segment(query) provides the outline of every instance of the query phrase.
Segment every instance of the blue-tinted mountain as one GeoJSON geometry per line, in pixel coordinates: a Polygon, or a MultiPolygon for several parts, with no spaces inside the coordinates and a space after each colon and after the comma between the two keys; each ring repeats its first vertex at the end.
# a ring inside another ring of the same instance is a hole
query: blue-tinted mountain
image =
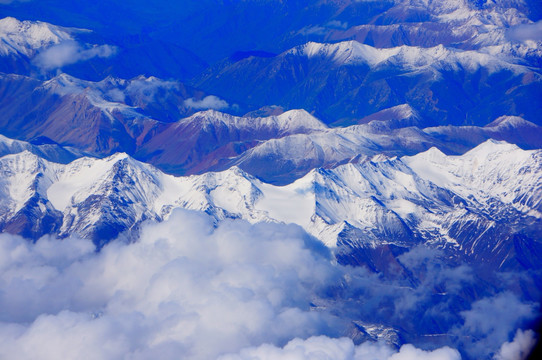
{"type": "Polygon", "coordinates": [[[131,78],[139,76],[154,76],[186,80],[199,75],[208,65],[187,49],[160,39],[151,39],[147,34],[116,36],[104,38],[92,30],[76,27],[63,27],[39,21],[21,21],[12,17],[0,19],[0,72],[28,75],[46,79],[56,75],[61,71],[83,79],[98,81],[109,76],[125,78],[131,78]]]}
{"type": "Polygon", "coordinates": [[[493,54],[481,51],[446,48],[441,45],[430,48],[403,46],[385,49],[372,47],[353,41],[334,44],[308,43],[282,53],[274,57],[250,57],[212,71],[197,82],[197,86],[207,91],[212,90],[220,96],[227,96],[234,101],[256,105],[275,104],[288,108],[303,108],[313,113],[327,123],[356,121],[381,110],[406,103],[416,108],[424,126],[449,125],[485,125],[501,115],[516,115],[539,124],[540,100],[542,96],[541,71],[521,64],[520,58],[514,59],[502,54],[493,54]]]}

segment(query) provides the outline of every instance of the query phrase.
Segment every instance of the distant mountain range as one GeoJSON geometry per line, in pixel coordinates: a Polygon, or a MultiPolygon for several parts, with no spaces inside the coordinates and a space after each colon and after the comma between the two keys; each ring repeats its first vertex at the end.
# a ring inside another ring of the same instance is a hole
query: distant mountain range
{"type": "Polygon", "coordinates": [[[449,124],[454,125],[485,125],[491,119],[504,115],[519,115],[530,121],[538,122],[542,92],[540,71],[524,63],[523,57],[513,56],[502,47],[496,46],[479,50],[461,50],[440,45],[428,48],[403,45],[391,48],[377,48],[353,41],[332,44],[308,43],[284,52],[274,57],[251,57],[229,64],[222,64],[216,69],[205,74],[196,84],[200,88],[239,103],[260,104],[276,104],[288,108],[305,108],[328,123],[340,122],[347,124],[381,110],[406,103],[417,109],[425,126],[449,124]]]}
{"type": "Polygon", "coordinates": [[[360,125],[330,128],[304,110],[291,110],[278,115],[259,117],[250,114],[240,117],[213,110],[194,113],[196,104],[206,98],[204,94],[177,82],[141,77],[130,80],[110,78],[98,83],[80,80],[63,74],[44,82],[17,75],[4,75],[0,111],[0,132],[24,141],[33,141],[40,138],[98,157],[110,155],[118,151],[125,152],[142,161],[150,162],[166,172],[179,175],[201,173],[211,170],[223,170],[235,165],[266,181],[285,183],[291,182],[317,167],[330,167],[356,158],[383,153],[391,156],[411,155],[434,146],[449,154],[461,154],[488,139],[504,140],[528,149],[541,148],[542,131],[540,127],[519,117],[502,116],[485,126],[453,126],[423,127],[423,118],[417,110],[406,104],[383,110],[359,120],[360,125]]]}

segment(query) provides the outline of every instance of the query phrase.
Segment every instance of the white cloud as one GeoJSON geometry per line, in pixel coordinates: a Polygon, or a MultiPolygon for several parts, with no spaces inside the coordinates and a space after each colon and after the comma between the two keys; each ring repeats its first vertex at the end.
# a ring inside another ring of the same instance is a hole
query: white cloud
{"type": "Polygon", "coordinates": [[[318,337],[312,337],[306,340],[298,339],[294,339],[282,348],[267,344],[254,348],[243,349],[239,354],[231,354],[219,358],[219,360],[278,360],[282,359],[301,360],[311,360],[315,359],[330,360],[459,360],[461,357],[458,351],[447,347],[431,351],[426,351],[416,348],[409,344],[403,346],[397,351],[382,343],[376,343],[366,342],[356,347],[350,338],[342,338],[334,339],[323,336],[318,337]]]}
{"type": "Polygon", "coordinates": [[[62,42],[46,49],[37,54],[33,61],[35,65],[44,70],[49,70],[61,68],[64,66],[91,59],[97,57],[106,58],[115,54],[117,49],[113,46],[107,45],[95,45],[87,49],[77,42],[72,40],[62,42]]]}
{"type": "Polygon", "coordinates": [[[491,297],[485,298],[477,301],[473,303],[470,310],[460,313],[464,319],[463,325],[459,328],[455,329],[455,333],[464,339],[464,346],[474,358],[480,358],[488,355],[488,349],[492,349],[496,352],[501,344],[507,341],[510,333],[511,334],[527,320],[535,319],[538,314],[538,308],[535,304],[523,302],[510,292],[503,292],[491,297]]]}
{"type": "Polygon", "coordinates": [[[180,84],[176,81],[159,79],[155,77],[145,77],[141,76],[131,80],[126,88],[127,93],[138,102],[149,102],[154,101],[157,95],[163,94],[170,90],[178,89],[180,84]]]}
{"type": "Polygon", "coordinates": [[[433,351],[426,351],[416,348],[409,344],[408,344],[401,347],[400,351],[396,354],[392,355],[388,360],[461,360],[461,355],[457,350],[446,347],[441,348],[433,351]]]}
{"type": "Polygon", "coordinates": [[[225,109],[229,107],[229,105],[226,101],[221,99],[213,95],[209,95],[200,100],[197,100],[193,98],[186,99],[184,102],[185,106],[195,109],[209,109],[220,110],[225,109]]]}
{"type": "MultiPolygon", "coordinates": [[[[428,311],[442,311],[444,317],[457,310],[429,302],[435,286],[452,291],[463,281],[469,281],[463,269],[438,266],[438,254],[417,249],[401,258],[408,268],[415,269],[423,264],[434,278],[414,289],[394,280],[386,280],[361,268],[342,267],[334,263],[327,249],[296,226],[277,224],[250,224],[240,220],[224,222],[215,227],[210,217],[204,214],[178,210],[164,223],[144,225],[139,241],[128,244],[117,239],[96,253],[90,241],[70,238],[61,241],[44,237],[34,245],[19,237],[4,234],[0,237],[0,358],[17,359],[57,359],[61,358],[98,359],[178,359],[181,353],[184,359],[214,359],[222,355],[227,359],[261,358],[326,359],[400,360],[421,359],[460,359],[457,351],[445,347],[430,353],[406,344],[398,350],[382,343],[368,342],[356,345],[344,335],[352,333],[352,320],[393,322],[398,316],[411,316],[422,308],[428,311]],[[411,306],[399,306],[407,297],[412,296],[411,306]],[[459,280],[443,275],[447,274],[458,273],[459,280]]],[[[518,321],[531,315],[533,308],[507,293],[496,298],[483,299],[463,313],[464,323],[452,332],[458,339],[473,335],[480,340],[477,349],[496,352],[518,321]],[[502,324],[506,328],[502,333],[494,329],[502,324]],[[499,342],[487,341],[494,336],[499,342]]]]}
{"type": "Polygon", "coordinates": [[[117,88],[112,88],[106,92],[106,96],[110,99],[115,102],[124,102],[126,97],[124,92],[121,90],[117,88]]]}
{"type": "Polygon", "coordinates": [[[497,355],[495,356],[495,360],[522,360],[527,358],[530,352],[536,344],[536,338],[535,333],[531,330],[523,331],[518,329],[512,342],[507,342],[502,345],[497,355]]]}
{"type": "Polygon", "coordinates": [[[318,26],[309,26],[302,28],[298,33],[305,36],[310,35],[323,35],[327,34],[328,30],[326,27],[318,26]]]}
{"type": "Polygon", "coordinates": [[[342,22],[338,20],[331,20],[333,21],[329,21],[326,25],[327,27],[337,29],[347,29],[348,27],[348,22],[342,22]]]}
{"type": "Polygon", "coordinates": [[[311,298],[340,279],[340,274],[329,260],[309,250],[304,244],[311,241],[299,227],[267,224],[253,226],[243,222],[225,223],[215,230],[210,219],[204,215],[181,211],[173,214],[170,220],[161,224],[147,226],[138,242],[128,245],[118,242],[108,245],[99,254],[88,254],[89,243],[81,240],[50,241],[41,239],[35,247],[18,238],[3,235],[1,240],[3,265],[0,281],[3,322],[0,326],[0,358],[37,359],[82,358],[73,354],[83,354],[89,358],[116,359],[123,353],[128,358],[178,358],[179,354],[196,359],[214,358],[223,352],[235,352],[241,348],[266,342],[281,343],[295,337],[306,337],[319,334],[337,335],[342,322],[327,312],[312,311],[311,298]]]}
{"type": "Polygon", "coordinates": [[[521,41],[531,40],[538,41],[542,41],[542,21],[540,21],[530,24],[523,24],[510,28],[507,33],[507,37],[512,40],[521,41]]]}

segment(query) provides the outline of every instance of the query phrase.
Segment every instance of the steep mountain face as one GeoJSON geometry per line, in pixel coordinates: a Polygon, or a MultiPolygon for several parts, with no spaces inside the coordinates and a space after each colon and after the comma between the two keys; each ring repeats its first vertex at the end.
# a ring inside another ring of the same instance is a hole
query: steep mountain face
{"type": "Polygon", "coordinates": [[[393,258],[420,244],[446,251],[450,256],[474,263],[485,262],[498,269],[538,268],[536,258],[542,249],[540,235],[542,212],[542,156],[538,150],[527,151],[506,143],[488,141],[461,156],[447,156],[435,148],[411,157],[396,158],[376,157],[326,170],[318,168],[290,185],[280,187],[264,183],[237,168],[222,172],[179,178],[167,175],[149,165],[138,162],[121,153],[105,159],[82,158],[67,165],[50,163],[28,152],[1,157],[3,176],[3,210],[2,227],[6,232],[19,233],[36,238],[49,232],[64,237],[71,234],[93,239],[99,247],[119,234],[135,231],[143,220],[163,220],[177,207],[208,212],[218,221],[230,218],[242,218],[251,222],[274,221],[298,224],[329,247],[335,249],[340,262],[367,266],[376,271],[386,271],[386,262],[382,263],[382,250],[393,258]]]}
{"type": "Polygon", "coordinates": [[[214,111],[201,112],[171,124],[160,124],[141,134],[141,145],[135,154],[137,158],[150,162],[170,173],[183,174],[200,173],[217,166],[222,161],[239,155],[263,141],[298,134],[307,134],[327,129],[327,126],[303,110],[292,110],[276,116],[262,117],[238,117],[214,111]]]}
{"type": "MultiPolygon", "coordinates": [[[[504,140],[517,143],[526,149],[540,149],[540,127],[517,117],[503,117],[484,127],[456,127],[452,126],[421,129],[417,127],[405,126],[413,121],[408,112],[404,119],[377,120],[373,120],[366,124],[333,129],[306,134],[301,134],[265,141],[235,158],[227,159],[221,166],[225,167],[235,165],[265,181],[282,184],[291,182],[317,167],[333,167],[346,162],[356,162],[362,159],[380,154],[391,156],[413,155],[435,146],[448,154],[461,154],[489,139],[504,140]]],[[[382,116],[382,111],[378,116],[382,116]]]]}
{"type": "MultiPolygon", "coordinates": [[[[200,173],[210,170],[223,170],[235,165],[266,181],[284,184],[293,181],[316,167],[328,167],[350,161],[360,156],[371,156],[382,153],[392,156],[412,155],[435,146],[449,154],[460,154],[491,138],[516,143],[526,149],[540,148],[540,127],[521,118],[513,117],[502,117],[485,127],[441,127],[423,128],[423,117],[410,105],[404,104],[380,111],[359,121],[362,125],[330,129],[304,110],[297,110],[261,117],[250,115],[240,117],[212,110],[194,113],[203,104],[225,106],[225,111],[234,108],[221,99],[204,94],[178,82],[142,77],[127,80],[108,78],[100,82],[83,81],[66,75],[60,75],[46,82],[16,75],[3,75],[1,83],[0,118],[0,131],[9,136],[28,141],[47,139],[64,147],[71,147],[78,150],[65,150],[74,153],[88,153],[97,156],[107,156],[117,151],[123,151],[143,161],[150,162],[164,171],[178,175],[200,173]]],[[[65,163],[61,158],[46,158],[65,163]]]]}
{"type": "Polygon", "coordinates": [[[0,204],[2,220],[0,227],[4,232],[17,233],[29,238],[38,238],[45,234],[57,232],[61,224],[62,214],[55,209],[47,198],[46,189],[51,186],[54,174],[59,165],[49,163],[26,151],[19,154],[3,157],[0,167],[2,181],[1,200],[0,204]]]}
{"type": "MultiPolygon", "coordinates": [[[[180,117],[192,114],[200,109],[198,104],[208,98],[202,93],[175,81],[166,81],[151,77],[138,77],[131,80],[108,78],[100,82],[85,81],[63,74],[44,82],[27,77],[10,74],[0,75],[0,130],[3,134],[23,140],[31,140],[36,137],[45,136],[65,146],[73,146],[85,151],[107,156],[116,151],[134,152],[136,145],[136,139],[146,127],[158,126],[159,123],[177,121],[180,117]]],[[[211,100],[220,104],[222,100],[212,96],[211,100]]]]}
{"type": "Polygon", "coordinates": [[[406,103],[417,109],[425,126],[449,124],[456,125],[486,125],[489,119],[494,119],[502,115],[521,115],[530,121],[538,123],[539,101],[541,90],[541,75],[537,70],[521,64],[521,59],[502,54],[484,53],[480,51],[447,48],[441,45],[430,48],[403,46],[385,49],[373,47],[353,41],[333,44],[307,43],[270,58],[250,57],[213,71],[197,82],[197,86],[222,96],[226,94],[235,102],[245,101],[254,104],[275,104],[290,108],[303,108],[311,111],[328,123],[338,121],[347,122],[362,118],[381,110],[406,103]],[[450,93],[456,94],[452,99],[450,93]]]}

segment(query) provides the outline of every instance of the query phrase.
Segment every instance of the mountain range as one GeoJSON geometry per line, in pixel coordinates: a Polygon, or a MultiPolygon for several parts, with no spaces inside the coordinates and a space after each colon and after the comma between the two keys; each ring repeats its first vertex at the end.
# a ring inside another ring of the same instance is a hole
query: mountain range
{"type": "MultiPolygon", "coordinates": [[[[537,0],[288,0],[248,0],[122,1],[0,0],[0,256],[8,265],[0,265],[0,306],[7,309],[0,322],[0,333],[15,337],[0,346],[0,357],[25,358],[10,348],[39,349],[29,340],[56,333],[43,324],[74,314],[73,328],[87,321],[93,326],[111,321],[109,332],[125,338],[103,349],[118,348],[125,358],[198,358],[209,341],[217,348],[210,352],[240,360],[260,350],[285,352],[300,340],[305,347],[317,335],[352,343],[351,359],[374,354],[376,360],[390,360],[411,350],[417,359],[445,353],[449,359],[523,359],[533,345],[542,288],[542,3],[537,0]],[[155,287],[140,288],[102,264],[127,256],[117,266],[124,275],[133,273],[155,287]],[[260,316],[227,333],[229,320],[242,321],[252,305],[260,316]],[[140,257],[132,251],[148,252],[138,262],[152,265],[143,272],[128,260],[140,257]],[[225,333],[201,336],[208,320],[225,333]],[[66,305],[49,307],[47,301],[62,303],[52,293],[64,293],[66,305]],[[136,302],[142,293],[157,304],[136,302]],[[260,255],[273,256],[274,261],[257,263],[260,255]],[[48,283],[48,274],[67,283],[48,283]],[[91,290],[76,294],[80,282],[91,290]],[[181,298],[169,297],[181,286],[181,298]],[[257,244],[236,242],[247,237],[257,244]]],[[[90,326],[74,344],[93,343],[90,326]]],[[[70,358],[59,344],[55,358],[70,358]]]]}
{"type": "Polygon", "coordinates": [[[166,219],[174,208],[182,208],[206,212],[219,221],[239,218],[252,222],[291,222],[297,224],[331,248],[338,248],[342,261],[360,261],[362,265],[376,266],[377,259],[358,259],[344,255],[345,249],[356,250],[394,247],[408,249],[420,244],[445,249],[455,256],[492,264],[498,269],[513,267],[538,268],[538,254],[541,254],[540,221],[542,214],[542,158],[539,150],[523,150],[507,143],[488,140],[462,156],[448,156],[433,148],[413,156],[400,158],[378,155],[361,159],[329,169],[317,168],[289,185],[277,186],[265,183],[236,167],[223,171],[185,177],[174,177],[124,154],[116,154],[103,159],[81,158],[64,165],[48,161],[28,151],[4,156],[0,160],[2,167],[3,218],[0,226],[5,231],[37,239],[45,234],[54,234],[60,237],[75,235],[91,239],[99,246],[125,232],[130,232],[144,221],[166,219]]]}

